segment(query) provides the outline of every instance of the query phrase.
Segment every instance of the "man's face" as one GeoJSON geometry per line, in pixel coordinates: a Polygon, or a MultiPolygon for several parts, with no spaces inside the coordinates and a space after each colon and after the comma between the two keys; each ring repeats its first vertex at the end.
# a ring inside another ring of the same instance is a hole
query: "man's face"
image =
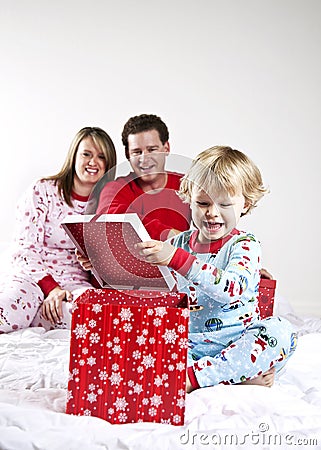
{"type": "Polygon", "coordinates": [[[163,183],[165,168],[165,163],[166,157],[171,149],[168,142],[162,144],[157,130],[150,130],[134,134],[130,134],[128,137],[128,148],[129,160],[133,170],[137,177],[139,177],[139,183],[145,186],[151,185],[157,185],[158,181],[163,183]]]}

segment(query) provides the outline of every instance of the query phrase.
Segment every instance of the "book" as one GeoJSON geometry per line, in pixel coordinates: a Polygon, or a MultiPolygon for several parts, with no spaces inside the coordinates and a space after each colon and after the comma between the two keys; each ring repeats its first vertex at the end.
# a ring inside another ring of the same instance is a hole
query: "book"
{"type": "Polygon", "coordinates": [[[70,215],[63,220],[62,226],[80,253],[89,258],[93,267],[92,272],[101,287],[105,287],[117,289],[140,290],[173,290],[176,283],[168,267],[155,266],[143,261],[135,247],[135,243],[152,240],[137,214],[133,213],[123,214],[81,215],[70,215]]]}

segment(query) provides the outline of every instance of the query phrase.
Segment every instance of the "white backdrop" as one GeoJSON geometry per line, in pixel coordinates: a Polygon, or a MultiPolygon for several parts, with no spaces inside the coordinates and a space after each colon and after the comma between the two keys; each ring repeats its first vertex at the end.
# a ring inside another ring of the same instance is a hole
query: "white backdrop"
{"type": "Polygon", "coordinates": [[[72,137],[83,126],[100,126],[110,134],[116,145],[120,161],[124,161],[120,136],[123,124],[130,116],[142,113],[154,113],[160,115],[169,127],[172,152],[191,157],[212,145],[227,144],[244,151],[258,164],[271,191],[249,218],[243,220],[242,227],[250,227],[261,239],[264,253],[263,263],[278,280],[279,291],[299,313],[321,315],[320,295],[317,288],[320,269],[320,202],[319,198],[321,123],[321,62],[320,53],[321,31],[321,2],[317,0],[161,0],[100,0],[10,0],[0,0],[0,50],[1,58],[0,81],[1,167],[0,187],[2,195],[1,222],[1,243],[11,240],[14,221],[14,205],[25,188],[36,178],[57,172],[63,161],[72,137]]]}

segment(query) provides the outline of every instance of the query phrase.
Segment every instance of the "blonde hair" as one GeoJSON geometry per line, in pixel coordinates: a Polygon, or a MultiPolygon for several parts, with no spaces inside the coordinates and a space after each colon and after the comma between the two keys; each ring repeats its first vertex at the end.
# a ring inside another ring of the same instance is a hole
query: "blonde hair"
{"type": "MultiPolygon", "coordinates": [[[[104,130],[98,127],[85,127],[78,131],[72,141],[64,163],[60,171],[55,175],[43,178],[47,180],[54,180],[58,187],[58,192],[64,199],[69,206],[72,206],[71,194],[73,185],[75,170],[75,163],[76,155],[80,142],[85,138],[90,137],[98,148],[103,152],[106,162],[105,174],[108,172],[108,180],[104,179],[106,183],[109,180],[113,180],[115,176],[116,163],[117,161],[115,147],[111,138],[104,130]]],[[[98,196],[99,192],[95,192],[98,196]]]]}
{"type": "Polygon", "coordinates": [[[186,175],[182,178],[178,195],[186,203],[191,203],[192,189],[196,187],[203,190],[208,193],[223,190],[234,196],[241,192],[249,206],[247,212],[254,208],[259,200],[269,191],[264,187],[260,171],[250,158],[240,151],[224,146],[214,146],[200,153],[194,160],[186,175]]]}

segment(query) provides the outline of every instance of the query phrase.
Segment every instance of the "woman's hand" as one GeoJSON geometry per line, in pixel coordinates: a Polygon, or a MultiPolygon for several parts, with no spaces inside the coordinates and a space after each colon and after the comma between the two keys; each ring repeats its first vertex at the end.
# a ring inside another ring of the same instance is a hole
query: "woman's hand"
{"type": "Polygon", "coordinates": [[[136,244],[136,248],[139,249],[139,254],[142,258],[144,260],[152,264],[152,265],[156,265],[167,266],[172,258],[177,248],[166,242],[158,241],[154,240],[152,241],[148,241],[136,244]]]}
{"type": "Polygon", "coordinates": [[[62,289],[58,286],[54,288],[44,300],[42,306],[42,311],[41,309],[42,316],[52,324],[60,323],[63,317],[62,310],[62,301],[66,300],[67,301],[72,301],[72,294],[70,291],[62,289]]]}
{"type": "Polygon", "coordinates": [[[92,269],[92,265],[89,259],[83,255],[77,250],[76,249],[75,253],[78,261],[84,270],[89,271],[92,269]]]}

